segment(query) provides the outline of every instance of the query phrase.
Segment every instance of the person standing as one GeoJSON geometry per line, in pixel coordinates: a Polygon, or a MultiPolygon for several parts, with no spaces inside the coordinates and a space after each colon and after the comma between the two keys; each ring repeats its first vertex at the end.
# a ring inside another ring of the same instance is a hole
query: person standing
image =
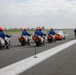
{"type": "Polygon", "coordinates": [[[76,39],[76,27],[74,30],[75,37],[76,39]]]}

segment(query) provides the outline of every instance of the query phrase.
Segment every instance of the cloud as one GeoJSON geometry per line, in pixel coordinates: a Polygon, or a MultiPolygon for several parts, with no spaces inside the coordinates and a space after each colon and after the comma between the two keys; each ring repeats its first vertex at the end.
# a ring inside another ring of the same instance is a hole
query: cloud
{"type": "Polygon", "coordinates": [[[76,21],[75,23],[76,17],[76,1],[74,0],[0,0],[0,17],[1,15],[0,20],[0,25],[4,25],[2,26],[7,27],[7,25],[11,25],[8,27],[25,27],[25,26],[33,28],[32,27],[40,26],[38,25],[43,26],[43,25],[49,28],[50,26],[50,25],[54,27],[59,27],[59,26],[63,28],[62,24],[63,25],[66,27],[69,27],[69,25],[74,25],[71,27],[75,27],[76,21]],[[14,25],[16,26],[13,26],[14,25]]]}
{"type": "Polygon", "coordinates": [[[0,7],[1,5],[1,10],[6,13],[10,14],[19,15],[25,15],[23,14],[28,15],[36,15],[34,16],[39,15],[41,15],[46,13],[46,15],[48,11],[49,12],[55,14],[58,12],[60,11],[58,10],[62,10],[64,13],[65,10],[69,12],[67,13],[72,13],[70,12],[75,13],[76,13],[76,8],[75,10],[76,5],[75,1],[74,3],[69,3],[68,1],[64,0],[65,1],[61,0],[52,0],[54,1],[50,0],[45,1],[47,0],[25,0],[27,1],[23,0],[22,2],[19,0],[20,1],[16,0],[3,0],[0,2],[1,3],[0,7]]]}

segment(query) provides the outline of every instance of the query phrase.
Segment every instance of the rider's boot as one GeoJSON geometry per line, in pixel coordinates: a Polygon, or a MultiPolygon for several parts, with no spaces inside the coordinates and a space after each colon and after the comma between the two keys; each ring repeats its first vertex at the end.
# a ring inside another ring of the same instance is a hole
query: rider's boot
{"type": "Polygon", "coordinates": [[[43,45],[45,45],[45,39],[43,39],[43,45]]]}
{"type": "Polygon", "coordinates": [[[30,45],[30,40],[28,38],[28,45],[30,45]]]}

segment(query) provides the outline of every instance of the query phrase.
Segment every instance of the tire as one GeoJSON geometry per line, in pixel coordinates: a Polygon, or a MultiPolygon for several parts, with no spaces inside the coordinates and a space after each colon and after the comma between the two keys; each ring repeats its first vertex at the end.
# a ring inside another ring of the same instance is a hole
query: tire
{"type": "Polygon", "coordinates": [[[39,43],[37,41],[36,46],[39,46],[39,43]]]}
{"type": "Polygon", "coordinates": [[[21,42],[21,46],[24,46],[24,44],[25,43],[21,42]]]}
{"type": "Polygon", "coordinates": [[[51,43],[50,39],[48,39],[48,43],[51,43]]]}
{"type": "Polygon", "coordinates": [[[48,39],[48,43],[51,43],[53,40],[52,39],[48,39]]]}
{"type": "Polygon", "coordinates": [[[49,39],[49,43],[53,42],[52,41],[52,39],[49,39]]]}
{"type": "Polygon", "coordinates": [[[30,42],[28,42],[28,45],[30,45],[30,42]]]}
{"type": "Polygon", "coordinates": [[[11,47],[7,46],[6,45],[6,49],[9,49],[11,47]]]}

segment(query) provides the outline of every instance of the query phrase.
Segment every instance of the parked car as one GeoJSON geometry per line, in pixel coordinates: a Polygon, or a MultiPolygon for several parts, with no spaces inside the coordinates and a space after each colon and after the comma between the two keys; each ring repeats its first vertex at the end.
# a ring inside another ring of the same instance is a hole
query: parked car
{"type": "Polygon", "coordinates": [[[58,40],[61,40],[66,38],[66,36],[64,32],[60,30],[56,30],[58,31],[54,31],[56,32],[56,36],[54,37],[58,40]]]}

